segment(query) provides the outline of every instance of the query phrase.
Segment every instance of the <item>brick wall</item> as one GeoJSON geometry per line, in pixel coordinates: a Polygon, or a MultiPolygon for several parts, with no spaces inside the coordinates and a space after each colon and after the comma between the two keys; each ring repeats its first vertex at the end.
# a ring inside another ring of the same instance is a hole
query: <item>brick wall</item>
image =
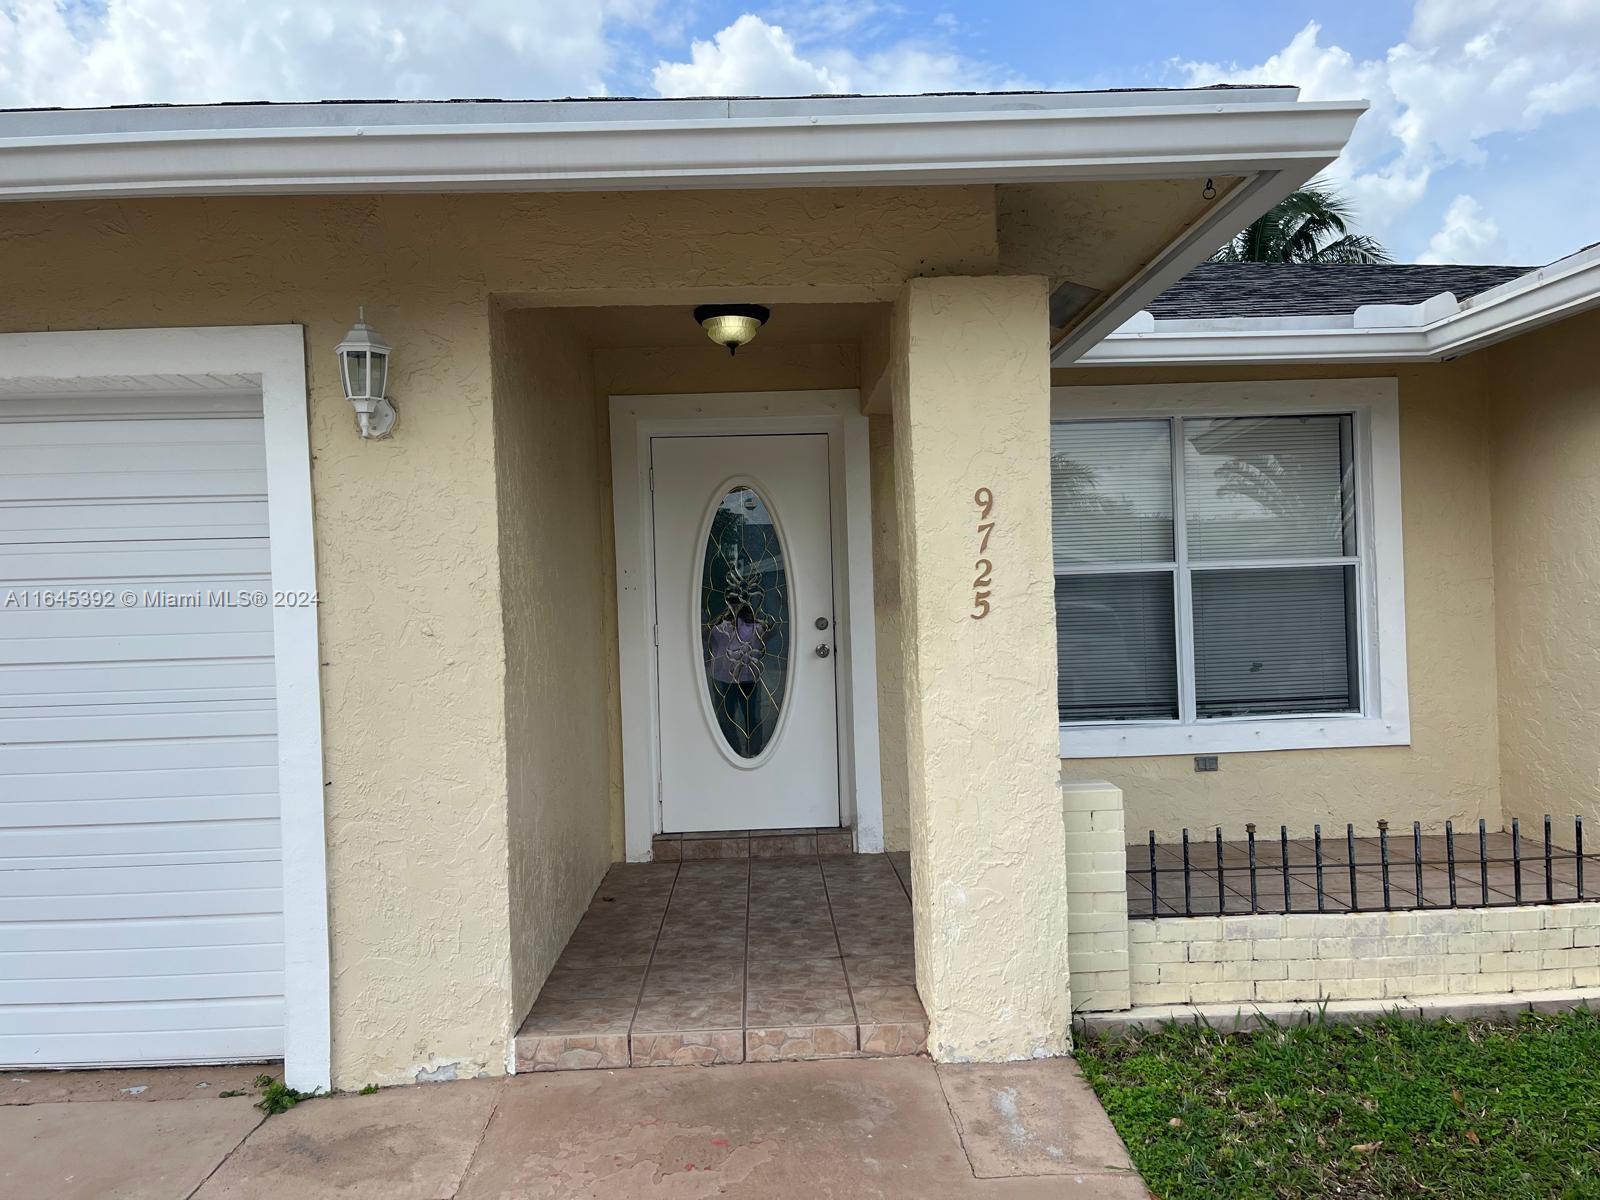
{"type": "MultiPolygon", "coordinates": [[[[1380,1000],[1406,997],[1600,987],[1600,902],[1565,905],[1395,913],[1174,918],[1128,922],[1128,995],[1132,1006],[1336,1000],[1380,1000]]],[[[1079,1011],[1114,1011],[1127,1005],[1078,1003],[1079,1011]]],[[[1077,957],[1073,951],[1073,989],[1078,994],[1077,957]]]]}
{"type": "Polygon", "coordinates": [[[1125,868],[1123,797],[1121,790],[1105,782],[1063,782],[1068,894],[1068,943],[1071,992],[1074,1010],[1115,1011],[1130,1007],[1130,943],[1125,868]]]}

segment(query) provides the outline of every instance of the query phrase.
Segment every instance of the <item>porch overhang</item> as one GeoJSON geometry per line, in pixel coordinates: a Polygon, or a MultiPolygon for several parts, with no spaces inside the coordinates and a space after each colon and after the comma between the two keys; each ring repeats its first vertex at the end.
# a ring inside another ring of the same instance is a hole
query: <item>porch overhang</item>
{"type": "Polygon", "coordinates": [[[1002,273],[1044,273],[1074,299],[1051,334],[1053,361],[1065,365],[1098,342],[1230,235],[1334,160],[1367,104],[1362,101],[1299,102],[1295,87],[1219,87],[1185,90],[889,96],[821,96],[763,99],[350,102],[32,110],[0,113],[0,201],[255,194],[538,192],[941,185],[1107,184],[1215,178],[1204,205],[1172,209],[1106,278],[1082,279],[1070,269],[1085,252],[1082,245],[1039,246],[1031,261],[1003,266],[1002,273]]]}

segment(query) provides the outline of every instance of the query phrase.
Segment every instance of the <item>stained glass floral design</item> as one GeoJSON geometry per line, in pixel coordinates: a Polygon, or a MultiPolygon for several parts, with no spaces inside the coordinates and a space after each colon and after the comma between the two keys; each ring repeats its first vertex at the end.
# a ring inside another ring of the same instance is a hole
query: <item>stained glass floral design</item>
{"type": "Polygon", "coordinates": [[[763,498],[750,486],[730,489],[714,513],[703,556],[699,618],[705,669],[713,708],[720,729],[730,748],[743,759],[757,758],[769,744],[777,726],[787,688],[791,618],[786,561],[772,516],[763,498]]]}

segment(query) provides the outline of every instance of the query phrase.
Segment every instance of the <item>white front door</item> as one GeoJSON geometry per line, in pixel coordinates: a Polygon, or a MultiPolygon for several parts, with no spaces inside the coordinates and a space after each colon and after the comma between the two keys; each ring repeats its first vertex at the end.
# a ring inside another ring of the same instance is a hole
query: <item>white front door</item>
{"type": "Polygon", "coordinates": [[[651,438],[662,832],[832,826],[840,824],[835,677],[835,616],[827,436],[822,433],[651,438]]]}

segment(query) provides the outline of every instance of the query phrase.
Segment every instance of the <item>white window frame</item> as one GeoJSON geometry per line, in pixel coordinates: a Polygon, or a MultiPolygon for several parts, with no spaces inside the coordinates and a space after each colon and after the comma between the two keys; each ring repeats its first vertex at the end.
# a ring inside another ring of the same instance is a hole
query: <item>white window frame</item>
{"type": "MultiPolygon", "coordinates": [[[[1347,714],[1262,716],[1181,721],[1066,722],[1060,726],[1060,756],[1064,759],[1230,753],[1301,749],[1410,745],[1410,730],[1405,625],[1398,398],[1395,379],[1347,379],[1052,387],[1051,421],[1350,414],[1352,421],[1356,469],[1361,711],[1347,714]]],[[[1174,596],[1177,610],[1180,696],[1193,694],[1192,618],[1178,588],[1174,596]]]]}

